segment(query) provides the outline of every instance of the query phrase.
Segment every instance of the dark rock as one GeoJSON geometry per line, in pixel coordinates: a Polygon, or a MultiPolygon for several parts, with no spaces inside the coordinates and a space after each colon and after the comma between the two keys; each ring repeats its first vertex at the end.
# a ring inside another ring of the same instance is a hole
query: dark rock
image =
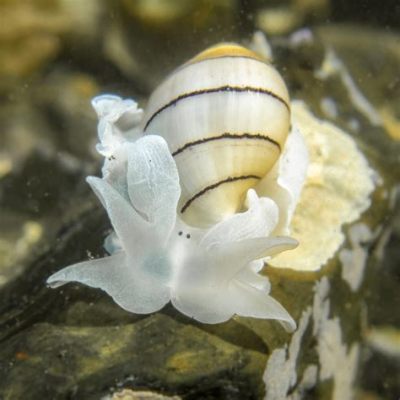
{"type": "Polygon", "coordinates": [[[0,397],[24,398],[29,387],[29,398],[33,400],[46,398],[59,399],[69,398],[82,399],[97,399],[108,392],[110,387],[121,386],[145,387],[182,395],[188,398],[220,398],[243,399],[259,398],[263,390],[260,380],[266,355],[250,350],[245,350],[224,341],[213,335],[209,335],[190,325],[181,324],[162,314],[155,314],[133,324],[111,326],[79,327],[38,323],[5,341],[0,351],[1,369],[0,397]]]}

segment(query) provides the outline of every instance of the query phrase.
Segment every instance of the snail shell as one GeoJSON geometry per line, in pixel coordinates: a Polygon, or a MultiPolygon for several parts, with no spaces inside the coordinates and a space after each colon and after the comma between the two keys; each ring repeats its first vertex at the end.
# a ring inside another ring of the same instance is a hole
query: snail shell
{"type": "Polygon", "coordinates": [[[178,207],[182,217],[187,223],[199,226],[206,226],[212,224],[237,211],[241,208],[247,190],[255,185],[267,174],[279,157],[289,131],[290,117],[289,95],[283,79],[273,66],[248,49],[235,44],[219,44],[202,52],[173,72],[151,95],[146,109],[142,128],[146,134],[157,134],[163,136],[167,142],[178,167],[182,191],[178,207]]]}

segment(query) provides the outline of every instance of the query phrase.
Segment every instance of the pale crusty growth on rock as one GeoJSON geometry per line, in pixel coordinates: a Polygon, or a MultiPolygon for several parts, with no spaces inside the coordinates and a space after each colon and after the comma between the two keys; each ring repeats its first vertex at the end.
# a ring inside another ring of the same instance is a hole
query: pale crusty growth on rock
{"type": "Polygon", "coordinates": [[[340,320],[337,316],[330,318],[330,304],[329,297],[330,285],[328,280],[325,276],[316,284],[313,308],[314,330],[314,334],[317,340],[317,349],[320,367],[319,376],[321,381],[332,379],[334,384],[332,396],[332,400],[337,400],[352,399],[354,394],[354,382],[356,375],[358,364],[360,348],[359,343],[353,343],[350,347],[344,343],[340,320]]]}
{"type": "Polygon", "coordinates": [[[290,226],[291,230],[291,236],[297,239],[300,244],[296,250],[276,256],[270,263],[273,267],[290,268],[297,270],[314,271],[319,269],[332,257],[343,242],[344,238],[342,231],[343,225],[357,220],[360,216],[370,205],[370,196],[374,188],[373,173],[369,167],[365,158],[352,138],[333,124],[318,119],[311,114],[303,102],[292,102],[293,122],[301,131],[306,141],[310,160],[306,181],[290,226]]]}
{"type": "Polygon", "coordinates": [[[299,323],[299,327],[294,334],[290,343],[289,348],[285,347],[274,350],[269,359],[263,378],[265,383],[266,393],[265,400],[278,400],[289,399],[288,393],[298,382],[296,368],[302,340],[310,321],[311,311],[309,307],[303,314],[299,323]]]}
{"type": "Polygon", "coordinates": [[[360,345],[356,343],[349,345],[344,343],[340,317],[331,315],[330,292],[331,287],[328,279],[324,277],[316,283],[314,289],[313,305],[304,311],[299,322],[299,327],[292,337],[289,347],[285,346],[274,350],[268,360],[263,378],[265,385],[266,395],[264,400],[296,400],[307,399],[307,391],[316,387],[319,381],[333,380],[333,385],[331,395],[333,400],[349,400],[353,398],[354,391],[353,387],[358,365],[360,345]],[[310,335],[314,336],[315,348],[318,358],[318,363],[310,363],[299,367],[298,362],[303,339],[310,335]],[[312,323],[312,332],[306,332],[312,323]],[[301,376],[297,375],[303,371],[301,376]]]}

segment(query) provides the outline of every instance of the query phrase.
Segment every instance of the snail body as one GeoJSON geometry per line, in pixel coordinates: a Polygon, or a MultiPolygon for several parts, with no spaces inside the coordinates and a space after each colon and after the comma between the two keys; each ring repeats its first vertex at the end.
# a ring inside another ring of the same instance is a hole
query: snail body
{"type": "Polygon", "coordinates": [[[273,66],[246,48],[233,44],[220,44],[202,52],[173,72],[151,95],[146,109],[142,128],[145,134],[156,134],[164,137],[175,160],[178,168],[182,192],[178,207],[182,217],[189,224],[204,226],[212,224],[240,210],[247,190],[255,186],[270,170],[281,154],[290,127],[290,115],[289,96],[283,79],[273,66]]]}

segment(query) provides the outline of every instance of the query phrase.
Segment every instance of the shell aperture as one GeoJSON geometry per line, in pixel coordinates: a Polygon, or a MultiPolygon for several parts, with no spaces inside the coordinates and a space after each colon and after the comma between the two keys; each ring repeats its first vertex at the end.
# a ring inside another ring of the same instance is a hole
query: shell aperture
{"type": "Polygon", "coordinates": [[[145,134],[156,134],[165,137],[178,168],[182,191],[178,207],[182,217],[188,224],[199,226],[209,226],[240,210],[247,190],[255,185],[268,173],[280,155],[289,131],[290,119],[289,96],[284,82],[279,74],[268,62],[264,62],[259,56],[243,47],[235,44],[220,44],[204,51],[173,72],[154,92],[149,99],[142,125],[145,134]]]}

